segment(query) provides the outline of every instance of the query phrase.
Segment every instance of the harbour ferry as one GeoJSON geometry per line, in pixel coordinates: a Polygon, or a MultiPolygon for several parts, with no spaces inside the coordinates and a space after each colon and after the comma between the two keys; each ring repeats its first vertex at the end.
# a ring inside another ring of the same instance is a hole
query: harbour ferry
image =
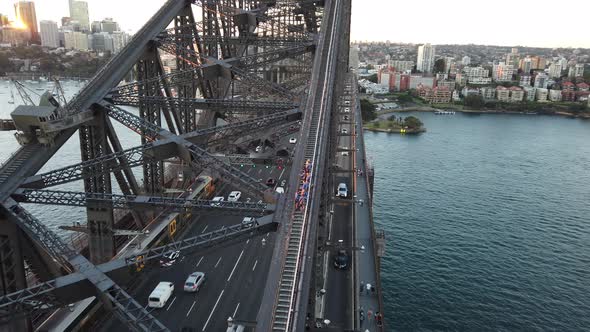
{"type": "Polygon", "coordinates": [[[455,111],[451,111],[436,109],[438,110],[435,110],[434,114],[439,115],[455,115],[455,111]]]}

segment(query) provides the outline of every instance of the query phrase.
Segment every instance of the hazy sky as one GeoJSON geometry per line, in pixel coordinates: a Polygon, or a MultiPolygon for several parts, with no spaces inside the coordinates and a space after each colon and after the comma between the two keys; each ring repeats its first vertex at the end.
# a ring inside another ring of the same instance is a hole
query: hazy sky
{"type": "MultiPolygon", "coordinates": [[[[444,44],[442,43],[514,45],[552,47],[583,47],[590,48],[590,33],[586,21],[590,8],[590,0],[570,0],[562,3],[548,0],[495,0],[491,2],[485,2],[469,0],[428,0],[418,1],[396,0],[353,0],[352,40],[387,40],[402,42],[444,44]]],[[[126,30],[136,31],[157,10],[164,0],[88,0],[91,21],[112,17],[126,30]]],[[[68,0],[36,0],[37,18],[41,20],[47,19],[59,21],[62,16],[68,16],[68,0]]],[[[13,0],[0,0],[0,12],[14,18],[13,0]]]]}

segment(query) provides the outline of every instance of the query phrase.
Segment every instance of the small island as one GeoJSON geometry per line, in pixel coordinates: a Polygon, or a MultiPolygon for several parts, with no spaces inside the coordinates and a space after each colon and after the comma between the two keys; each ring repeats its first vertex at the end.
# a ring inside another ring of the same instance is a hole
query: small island
{"type": "Polygon", "coordinates": [[[378,116],[375,109],[377,107],[365,99],[361,99],[361,111],[363,122],[363,129],[370,131],[404,134],[418,134],[426,131],[421,120],[414,116],[409,116],[404,118],[393,115],[388,116],[384,115],[378,116]]]}

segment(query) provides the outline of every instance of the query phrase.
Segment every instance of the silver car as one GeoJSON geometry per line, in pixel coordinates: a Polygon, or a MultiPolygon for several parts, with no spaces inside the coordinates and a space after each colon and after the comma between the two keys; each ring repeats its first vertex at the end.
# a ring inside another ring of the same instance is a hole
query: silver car
{"type": "Polygon", "coordinates": [[[202,272],[192,272],[188,277],[185,282],[184,287],[184,291],[190,292],[194,292],[198,291],[200,287],[203,283],[205,279],[205,274],[202,272]]]}

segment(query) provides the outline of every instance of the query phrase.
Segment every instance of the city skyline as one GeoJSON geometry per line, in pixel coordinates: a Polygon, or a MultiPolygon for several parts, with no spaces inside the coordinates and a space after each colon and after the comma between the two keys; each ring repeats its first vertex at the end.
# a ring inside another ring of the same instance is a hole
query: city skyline
{"type": "MultiPolygon", "coordinates": [[[[351,41],[385,41],[421,44],[430,43],[434,45],[447,44],[469,44],[557,48],[558,47],[590,48],[590,40],[582,33],[564,33],[565,29],[543,29],[547,19],[536,8],[548,8],[548,1],[529,1],[517,2],[505,0],[498,0],[484,11],[473,9],[473,3],[465,0],[453,0],[445,2],[438,2],[431,0],[421,3],[421,12],[416,12],[415,4],[411,2],[392,2],[388,0],[366,0],[362,2],[353,0],[351,41]],[[509,21],[521,22],[524,17],[530,24],[523,24],[524,29],[509,21]],[[539,15],[527,15],[527,13],[539,13],[539,15]],[[535,29],[535,20],[540,28],[535,29]],[[511,8],[508,13],[504,8],[511,8]]],[[[125,31],[135,32],[164,4],[164,0],[129,0],[125,1],[105,0],[88,0],[90,21],[101,20],[108,16],[119,22],[125,31]]],[[[69,16],[69,0],[47,1],[36,1],[37,20],[52,20],[60,23],[61,17],[69,16]]],[[[582,0],[574,0],[568,3],[568,8],[575,8],[576,13],[590,12],[590,2],[582,0]]],[[[5,1],[0,6],[0,12],[14,20],[14,4],[18,1],[5,1]]]]}

